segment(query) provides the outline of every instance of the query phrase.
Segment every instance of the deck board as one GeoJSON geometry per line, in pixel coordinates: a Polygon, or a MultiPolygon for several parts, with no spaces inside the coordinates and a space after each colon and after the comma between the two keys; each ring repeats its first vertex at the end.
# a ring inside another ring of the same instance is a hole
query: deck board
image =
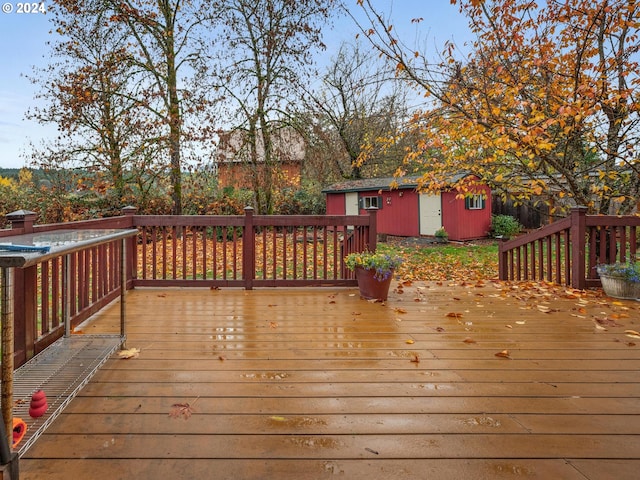
{"type": "MultiPolygon", "coordinates": [[[[576,479],[635,478],[640,466],[640,341],[627,336],[624,330],[640,330],[640,303],[596,297],[495,285],[457,286],[431,283],[395,289],[386,305],[360,300],[354,289],[167,290],[139,289],[127,295],[127,346],[141,348],[140,357],[128,360],[111,358],[21,460],[21,479],[104,478],[322,479],[327,478],[371,479],[550,478],[576,479]],[[190,418],[173,418],[169,415],[177,403],[193,405],[190,418]],[[495,357],[506,349],[510,358],[495,357]]],[[[119,331],[117,302],[82,326],[82,333],[110,333],[119,331]]]]}

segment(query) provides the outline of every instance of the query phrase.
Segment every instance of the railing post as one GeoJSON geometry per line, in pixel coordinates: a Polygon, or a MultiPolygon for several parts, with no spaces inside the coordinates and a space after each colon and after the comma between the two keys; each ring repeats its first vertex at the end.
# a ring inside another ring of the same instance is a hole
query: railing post
{"type": "Polygon", "coordinates": [[[584,289],[586,286],[586,271],[585,262],[586,240],[586,216],[587,208],[583,206],[579,206],[571,209],[570,215],[571,221],[570,233],[571,251],[571,287],[578,289],[584,289]]]}
{"type": "Polygon", "coordinates": [[[508,268],[508,254],[504,250],[504,240],[500,239],[498,243],[498,266],[499,280],[508,280],[509,269],[508,268]]]}
{"type": "Polygon", "coordinates": [[[22,230],[22,233],[33,233],[33,226],[38,215],[34,212],[25,210],[19,210],[7,214],[5,218],[11,223],[11,229],[17,229],[22,230]]]}
{"type": "MultiPolygon", "coordinates": [[[[35,348],[37,313],[37,266],[33,266],[22,269],[16,269],[13,280],[14,288],[14,354],[16,363],[21,364],[33,357],[35,353],[35,348]]],[[[21,234],[32,233],[37,216],[35,212],[24,210],[18,210],[6,215],[6,219],[11,223],[11,228],[21,234]]]]}
{"type": "Polygon", "coordinates": [[[245,214],[243,236],[243,262],[242,267],[245,289],[251,290],[255,276],[255,240],[253,220],[253,215],[254,211],[252,207],[248,206],[244,210],[245,214]]]}
{"type": "Polygon", "coordinates": [[[368,209],[369,219],[369,236],[367,244],[368,251],[375,252],[377,247],[377,209],[368,209]]]}
{"type": "MultiPolygon", "coordinates": [[[[138,237],[134,236],[124,240],[123,244],[126,244],[126,261],[125,265],[126,269],[126,282],[132,282],[137,278],[138,251],[137,247],[138,237]]],[[[123,215],[128,218],[128,228],[136,228],[134,215],[135,216],[138,209],[133,206],[126,206],[121,209],[123,215]]]]}

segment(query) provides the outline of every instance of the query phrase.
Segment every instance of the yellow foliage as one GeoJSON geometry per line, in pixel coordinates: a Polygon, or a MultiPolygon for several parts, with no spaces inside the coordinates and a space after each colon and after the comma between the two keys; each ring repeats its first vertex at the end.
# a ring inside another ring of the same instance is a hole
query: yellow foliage
{"type": "Polygon", "coordinates": [[[16,189],[17,185],[13,179],[7,178],[0,176],[0,187],[4,187],[14,189],[16,189]]]}

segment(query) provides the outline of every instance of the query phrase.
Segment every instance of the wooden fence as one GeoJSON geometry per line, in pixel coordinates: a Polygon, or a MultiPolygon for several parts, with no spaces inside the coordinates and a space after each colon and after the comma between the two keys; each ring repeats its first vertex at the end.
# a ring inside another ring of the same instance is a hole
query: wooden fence
{"type": "MultiPolygon", "coordinates": [[[[139,286],[229,287],[326,286],[353,286],[357,284],[351,272],[345,270],[343,258],[346,254],[376,248],[376,211],[364,216],[272,216],[254,215],[252,208],[245,209],[245,215],[229,216],[138,216],[134,208],[127,207],[119,217],[51,225],[34,225],[36,215],[31,212],[20,211],[6,216],[13,228],[0,231],[0,239],[21,234],[49,232],[65,229],[139,229],[139,235],[127,240],[126,279],[128,288],[139,286]]],[[[71,300],[70,315],[72,328],[77,326],[119,295],[121,282],[119,264],[120,242],[113,242],[72,253],[69,264],[70,282],[63,279],[61,258],[54,258],[30,267],[16,269],[13,277],[15,338],[15,366],[21,365],[63,335],[63,300],[69,288],[71,300]]]]}
{"type": "Polygon", "coordinates": [[[636,259],[639,240],[640,216],[621,216],[587,215],[585,206],[572,209],[570,216],[522,236],[499,243],[499,279],[504,280],[546,280],[580,289],[602,286],[595,268],[598,264],[622,262],[636,259]]]}

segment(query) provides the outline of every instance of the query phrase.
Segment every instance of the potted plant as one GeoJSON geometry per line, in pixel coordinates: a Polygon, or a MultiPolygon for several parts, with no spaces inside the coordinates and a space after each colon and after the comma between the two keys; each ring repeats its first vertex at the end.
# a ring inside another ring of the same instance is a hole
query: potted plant
{"type": "Polygon", "coordinates": [[[640,299],[640,263],[634,262],[626,262],[624,263],[601,264],[596,267],[598,273],[600,277],[603,289],[607,295],[615,298],[630,299],[640,299]]]}
{"type": "Polygon", "coordinates": [[[448,241],[448,234],[444,227],[442,227],[436,231],[434,235],[438,243],[447,243],[448,241]]]}
{"type": "Polygon", "coordinates": [[[395,269],[401,265],[402,261],[400,257],[387,254],[385,253],[364,251],[366,252],[354,253],[347,255],[344,260],[346,267],[354,271],[358,284],[361,297],[366,299],[383,301],[387,299],[390,285],[395,269]]]}

